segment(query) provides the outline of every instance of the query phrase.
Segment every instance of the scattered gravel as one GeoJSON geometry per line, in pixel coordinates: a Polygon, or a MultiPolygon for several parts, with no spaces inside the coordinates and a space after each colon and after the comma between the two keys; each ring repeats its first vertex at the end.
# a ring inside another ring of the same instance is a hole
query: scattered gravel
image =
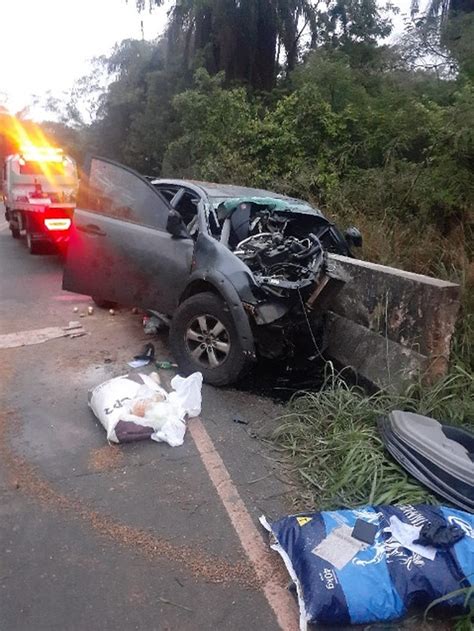
{"type": "Polygon", "coordinates": [[[108,444],[103,447],[93,450],[89,456],[88,465],[87,464],[89,470],[97,472],[112,470],[119,467],[123,464],[124,458],[123,453],[120,447],[116,445],[110,445],[108,444]]]}
{"type": "MultiPolygon", "coordinates": [[[[45,509],[58,510],[66,513],[73,518],[83,521],[93,528],[98,535],[122,547],[126,547],[144,555],[150,560],[165,559],[181,566],[186,573],[196,579],[212,583],[231,583],[258,590],[261,585],[250,562],[245,560],[234,563],[188,545],[179,545],[166,539],[157,537],[150,532],[126,525],[116,521],[111,517],[90,509],[82,501],[62,494],[50,486],[27,460],[12,451],[9,442],[9,435],[19,431],[20,423],[13,410],[3,410],[0,414],[0,459],[8,474],[10,487],[26,494],[41,504],[45,509]]],[[[100,455],[98,459],[99,463],[104,456],[100,455]]]]}

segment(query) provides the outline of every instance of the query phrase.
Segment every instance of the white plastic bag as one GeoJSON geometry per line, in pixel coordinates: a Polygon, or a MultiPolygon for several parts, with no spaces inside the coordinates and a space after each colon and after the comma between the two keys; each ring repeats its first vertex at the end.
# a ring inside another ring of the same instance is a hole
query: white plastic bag
{"type": "Polygon", "coordinates": [[[171,381],[171,386],[174,391],[169,394],[170,400],[177,400],[190,418],[198,416],[201,412],[202,398],[202,388],[203,378],[201,372],[196,372],[186,378],[176,375],[171,381]]]}

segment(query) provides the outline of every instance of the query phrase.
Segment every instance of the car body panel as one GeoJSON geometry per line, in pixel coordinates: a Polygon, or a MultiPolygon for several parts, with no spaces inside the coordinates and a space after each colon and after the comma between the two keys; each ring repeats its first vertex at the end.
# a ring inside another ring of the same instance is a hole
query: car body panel
{"type": "MultiPolygon", "coordinates": [[[[160,219],[155,226],[145,225],[126,219],[113,217],[84,207],[84,203],[75,210],[63,280],[64,289],[93,296],[109,301],[172,313],[176,307],[190,275],[194,246],[193,239],[174,239],[163,227],[157,227],[165,221],[160,219]]],[[[147,200],[148,206],[146,212],[150,215],[149,205],[155,202],[161,213],[165,203],[167,210],[172,210],[155,189],[136,173],[111,161],[93,158],[91,164],[95,160],[108,168],[109,184],[118,170],[127,171],[127,181],[131,181],[130,176],[137,178],[151,191],[147,200]]],[[[109,186],[107,202],[113,208],[115,191],[109,186]]],[[[79,196],[85,203],[93,197],[89,189],[79,196]]],[[[81,187],[90,187],[90,180],[81,181],[81,187]]]]}
{"type": "Polygon", "coordinates": [[[194,243],[191,239],[177,240],[160,230],[99,215],[78,208],[75,214],[73,227],[71,231],[63,282],[63,289],[77,292],[124,305],[135,306],[145,309],[155,309],[168,314],[173,312],[189,278],[194,247],[194,243]],[[97,232],[82,232],[89,226],[97,226],[97,232]]]}

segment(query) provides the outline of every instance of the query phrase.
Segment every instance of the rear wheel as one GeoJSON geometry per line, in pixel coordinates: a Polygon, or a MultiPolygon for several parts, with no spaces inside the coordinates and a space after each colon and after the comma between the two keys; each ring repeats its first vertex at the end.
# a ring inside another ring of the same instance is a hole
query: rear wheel
{"type": "Polygon", "coordinates": [[[6,208],[5,217],[9,224],[9,228],[11,233],[12,238],[16,239],[20,239],[20,218],[18,213],[14,213],[6,208]]]}
{"type": "Polygon", "coordinates": [[[221,298],[209,292],[194,295],[183,302],[176,311],[170,324],[170,346],[181,371],[187,374],[198,371],[202,373],[206,382],[217,386],[229,384],[238,380],[248,366],[248,361],[243,351],[233,319],[227,306],[221,298]]]}
{"type": "Polygon", "coordinates": [[[31,233],[27,230],[26,237],[26,241],[29,252],[33,255],[41,254],[44,249],[44,244],[42,241],[33,239],[31,233]]]}

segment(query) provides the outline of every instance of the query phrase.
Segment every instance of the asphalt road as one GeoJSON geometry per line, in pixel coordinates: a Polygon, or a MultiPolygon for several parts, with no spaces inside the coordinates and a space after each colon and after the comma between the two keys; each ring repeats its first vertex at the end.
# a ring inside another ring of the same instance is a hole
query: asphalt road
{"type": "MultiPolygon", "coordinates": [[[[272,519],[285,511],[285,491],[271,452],[254,434],[269,431],[281,410],[268,399],[233,390],[204,387],[202,420],[191,420],[183,447],[173,448],[152,441],[109,447],[104,432],[87,406],[87,390],[108,378],[128,372],[127,362],[149,339],[142,333],[141,316],[123,308],[114,316],[99,310],[80,319],[88,334],[74,339],[62,338],[28,346],[0,350],[0,494],[0,631],[157,630],[257,629],[261,631],[296,628],[296,614],[284,588],[287,578],[275,553],[266,552],[266,540],[257,523],[262,512],[272,519]],[[232,422],[236,414],[248,421],[248,426],[232,422]]],[[[0,335],[68,324],[92,303],[87,297],[70,294],[61,290],[62,261],[56,256],[30,256],[23,242],[14,240],[0,219],[0,335]]],[[[164,336],[155,340],[159,359],[170,359],[164,336]]]]}

